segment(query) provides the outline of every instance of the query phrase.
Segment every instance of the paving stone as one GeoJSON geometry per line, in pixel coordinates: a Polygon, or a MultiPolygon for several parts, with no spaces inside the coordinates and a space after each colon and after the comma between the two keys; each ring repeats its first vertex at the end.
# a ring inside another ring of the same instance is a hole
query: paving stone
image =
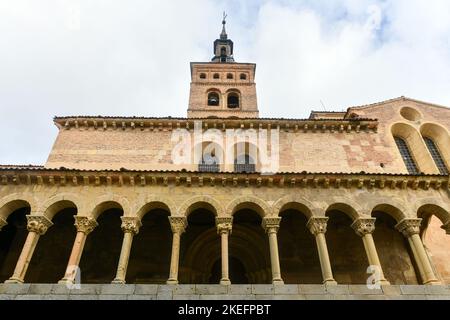
{"type": "Polygon", "coordinates": [[[52,286],[51,293],[56,295],[60,294],[64,295],[65,294],[70,294],[72,290],[67,286],[63,284],[53,284],[52,286]]]}
{"type": "MultiPolygon", "coordinates": [[[[101,288],[101,286],[100,285],[90,284],[82,284],[70,290],[70,295],[85,295],[83,294],[90,295],[96,295],[100,294],[101,288]]],[[[54,289],[56,288],[55,286],[54,289]]]]}
{"type": "Polygon", "coordinates": [[[233,295],[236,294],[251,294],[252,292],[252,285],[231,285],[229,288],[229,293],[233,295]]]}
{"type": "Polygon", "coordinates": [[[307,301],[308,300],[333,300],[333,296],[332,295],[324,294],[306,294],[304,295],[307,301]]]}
{"type": "Polygon", "coordinates": [[[347,285],[328,285],[326,286],[325,287],[326,291],[328,294],[337,295],[348,295],[349,293],[349,286],[347,285]]]}
{"type": "Polygon", "coordinates": [[[428,286],[425,286],[425,290],[427,294],[434,295],[449,295],[450,297],[450,290],[445,286],[437,286],[432,285],[428,286]]]}
{"type": "Polygon", "coordinates": [[[142,294],[138,295],[134,294],[135,295],[129,295],[127,296],[127,300],[156,300],[156,294],[146,295],[142,294]]]}
{"type": "Polygon", "coordinates": [[[158,288],[157,293],[162,293],[173,292],[176,286],[177,285],[159,285],[158,288]]]}
{"type": "Polygon", "coordinates": [[[392,296],[396,296],[401,295],[401,293],[400,286],[392,285],[384,285],[383,287],[382,285],[382,290],[385,295],[392,296]]]}
{"type": "Polygon", "coordinates": [[[449,301],[450,299],[450,295],[428,295],[427,298],[427,300],[442,300],[449,301]]]}
{"type": "Polygon", "coordinates": [[[252,285],[252,293],[255,294],[260,294],[269,295],[274,294],[274,286],[272,285],[252,285]]]}
{"type": "Polygon", "coordinates": [[[205,294],[207,295],[200,295],[200,300],[213,300],[217,301],[218,300],[225,300],[223,301],[232,300],[253,300],[256,298],[252,295],[211,295],[205,294]]]}
{"type": "Polygon", "coordinates": [[[99,299],[99,295],[91,295],[85,294],[75,295],[71,294],[70,296],[69,294],[69,300],[97,300],[99,299]]]}
{"type": "Polygon", "coordinates": [[[0,287],[0,294],[9,294],[20,295],[27,294],[30,287],[30,284],[1,284],[0,287]]]}
{"type": "Polygon", "coordinates": [[[298,285],[276,285],[275,284],[274,289],[275,294],[290,295],[298,295],[299,293],[299,289],[298,285]]]}
{"type": "Polygon", "coordinates": [[[16,299],[16,295],[4,294],[0,294],[0,301],[10,300],[14,300],[16,299]]]}
{"type": "Polygon", "coordinates": [[[388,300],[388,298],[386,296],[382,295],[374,295],[363,294],[359,295],[349,295],[349,300],[388,300]]]}
{"type": "Polygon", "coordinates": [[[51,294],[47,295],[42,295],[44,301],[45,300],[67,300],[69,299],[69,295],[67,293],[66,295],[62,294],[51,294]]]}
{"type": "Polygon", "coordinates": [[[274,296],[276,295],[258,294],[256,295],[255,296],[255,300],[265,300],[267,301],[274,300],[274,296]]]}
{"type": "Polygon", "coordinates": [[[228,292],[228,286],[220,285],[196,285],[195,288],[195,293],[197,294],[204,295],[227,294],[228,292]]]}
{"type": "Polygon", "coordinates": [[[134,294],[137,295],[156,295],[158,292],[159,286],[157,285],[148,285],[136,284],[134,294]]]}
{"type": "Polygon", "coordinates": [[[173,300],[198,300],[200,299],[200,295],[193,294],[189,294],[185,295],[181,294],[180,295],[176,294],[178,295],[173,295],[173,300]]]}
{"type": "Polygon", "coordinates": [[[306,299],[305,295],[293,294],[276,294],[275,296],[274,294],[272,300],[306,300],[306,299]]]}
{"type": "Polygon", "coordinates": [[[304,285],[299,285],[299,293],[302,294],[326,294],[326,286],[322,285],[310,285],[302,284],[304,285]]]}
{"type": "Polygon", "coordinates": [[[16,300],[44,300],[43,297],[43,295],[31,295],[25,294],[27,295],[18,295],[16,296],[16,300]]]}
{"type": "Polygon", "coordinates": [[[421,285],[401,285],[400,288],[402,294],[407,295],[416,295],[421,294],[425,295],[426,293],[426,291],[425,286],[421,285]]]}
{"type": "Polygon", "coordinates": [[[128,296],[125,294],[101,294],[103,295],[99,295],[99,300],[127,300],[128,296]]]}
{"type": "Polygon", "coordinates": [[[109,284],[101,286],[101,290],[100,294],[112,295],[116,294],[118,295],[122,295],[133,294],[135,290],[135,285],[133,284],[109,284]]]}
{"type": "Polygon", "coordinates": [[[34,294],[38,294],[47,295],[52,293],[53,289],[53,284],[31,284],[29,290],[28,289],[28,294],[32,295],[34,294]]]}
{"type": "Polygon", "coordinates": [[[381,289],[369,289],[367,285],[350,285],[349,288],[350,294],[355,295],[382,295],[383,293],[381,289]]]}
{"type": "Polygon", "coordinates": [[[159,300],[172,300],[173,298],[173,294],[171,290],[170,292],[166,291],[168,292],[159,293],[157,294],[156,299],[159,300]]]}
{"type": "Polygon", "coordinates": [[[195,294],[195,285],[178,285],[174,287],[173,294],[176,295],[186,295],[195,294]]]}

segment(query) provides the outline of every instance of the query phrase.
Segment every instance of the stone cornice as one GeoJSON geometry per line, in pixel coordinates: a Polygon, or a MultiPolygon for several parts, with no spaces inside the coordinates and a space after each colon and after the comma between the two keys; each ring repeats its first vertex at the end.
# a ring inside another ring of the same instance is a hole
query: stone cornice
{"type": "Polygon", "coordinates": [[[433,175],[407,175],[340,173],[279,173],[271,175],[236,173],[208,173],[177,171],[150,171],[116,170],[92,171],[61,168],[57,169],[48,169],[39,167],[29,168],[0,168],[0,185],[44,185],[64,187],[83,186],[142,186],[174,186],[197,187],[209,186],[220,187],[245,187],[294,188],[317,188],[326,189],[330,188],[359,189],[410,189],[414,190],[449,189],[450,185],[449,176],[433,175]]]}
{"type": "MultiPolygon", "coordinates": [[[[98,117],[81,116],[77,117],[57,117],[53,120],[60,130],[97,130],[101,131],[116,130],[165,131],[169,131],[177,129],[184,129],[193,130],[195,121],[201,121],[204,130],[211,129],[227,130],[228,129],[278,129],[285,132],[340,133],[363,132],[370,133],[377,132],[378,128],[378,121],[375,119],[284,119],[252,118],[232,119],[216,118],[212,119],[204,118],[152,118],[118,117],[98,117]]],[[[250,110],[248,112],[258,112],[250,110]]]]}

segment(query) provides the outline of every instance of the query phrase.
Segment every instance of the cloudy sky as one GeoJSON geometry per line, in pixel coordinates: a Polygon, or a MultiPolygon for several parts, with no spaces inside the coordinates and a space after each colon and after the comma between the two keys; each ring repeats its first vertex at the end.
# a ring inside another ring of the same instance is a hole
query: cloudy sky
{"type": "Polygon", "coordinates": [[[0,135],[1,143],[0,164],[41,164],[45,162],[57,133],[51,119],[56,115],[98,115],[185,116],[188,102],[190,74],[189,61],[209,61],[212,56],[212,42],[220,34],[222,10],[228,12],[228,34],[235,42],[235,57],[238,62],[257,62],[257,85],[261,117],[308,117],[310,110],[343,110],[350,106],[365,104],[405,95],[413,98],[450,106],[450,1],[446,0],[239,0],[0,0],[0,135]]]}

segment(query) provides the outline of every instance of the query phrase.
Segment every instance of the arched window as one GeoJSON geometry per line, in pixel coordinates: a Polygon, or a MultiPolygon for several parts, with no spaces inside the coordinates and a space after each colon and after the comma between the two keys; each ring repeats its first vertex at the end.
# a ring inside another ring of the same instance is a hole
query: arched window
{"type": "Polygon", "coordinates": [[[201,73],[200,75],[200,79],[206,79],[206,74],[205,73],[201,73]]]}
{"type": "Polygon", "coordinates": [[[227,103],[228,108],[234,109],[240,107],[239,94],[235,92],[232,92],[228,94],[227,103]]]}
{"type": "Polygon", "coordinates": [[[240,75],[240,79],[242,80],[246,80],[247,79],[247,75],[243,73],[241,74],[240,75]]]}
{"type": "Polygon", "coordinates": [[[227,51],[226,47],[221,47],[221,56],[223,57],[227,55],[227,51]]]}
{"type": "Polygon", "coordinates": [[[419,174],[419,172],[416,164],[408,146],[406,142],[403,138],[398,137],[394,137],[396,143],[407,169],[410,174],[419,174]]]}
{"type": "Polygon", "coordinates": [[[233,79],[233,74],[232,73],[228,73],[227,75],[227,79],[233,79]]]}
{"type": "Polygon", "coordinates": [[[208,106],[219,106],[220,102],[220,98],[218,93],[216,92],[210,92],[208,95],[208,106]]]}
{"type": "Polygon", "coordinates": [[[445,164],[445,163],[441,154],[435,143],[431,138],[427,137],[423,137],[423,138],[428,149],[435,163],[439,170],[442,175],[449,175],[449,171],[445,164]]]}
{"type": "Polygon", "coordinates": [[[220,74],[219,73],[215,73],[213,76],[214,79],[220,79],[220,74]]]}

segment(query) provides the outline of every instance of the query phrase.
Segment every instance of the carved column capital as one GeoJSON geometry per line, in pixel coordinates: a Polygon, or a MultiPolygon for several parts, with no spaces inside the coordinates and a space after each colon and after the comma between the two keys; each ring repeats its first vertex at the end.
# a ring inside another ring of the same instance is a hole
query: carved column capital
{"type": "Polygon", "coordinates": [[[3,227],[7,225],[7,221],[0,217],[0,231],[1,231],[3,227]]]}
{"type": "Polygon", "coordinates": [[[281,219],[280,217],[266,217],[262,219],[262,226],[268,234],[269,233],[277,233],[280,225],[281,219]]]}
{"type": "Polygon", "coordinates": [[[327,223],[329,219],[328,217],[311,217],[308,221],[307,223],[307,227],[310,231],[312,234],[316,236],[321,233],[326,233],[327,229],[327,223]]]}
{"type": "Polygon", "coordinates": [[[48,229],[48,228],[52,226],[54,224],[46,217],[41,215],[39,216],[27,215],[27,229],[29,232],[33,232],[38,234],[40,235],[44,235],[48,229]]]}
{"type": "Polygon", "coordinates": [[[82,232],[86,235],[90,234],[98,225],[97,221],[93,218],[92,217],[80,216],[74,216],[75,220],[75,225],[77,229],[78,232],[82,232]]]}
{"type": "Polygon", "coordinates": [[[362,237],[368,234],[372,234],[375,230],[375,223],[376,219],[374,218],[361,218],[354,221],[351,226],[355,231],[358,236],[362,237]]]}
{"type": "Polygon", "coordinates": [[[169,217],[170,225],[171,223],[171,228],[173,233],[177,233],[181,234],[184,233],[187,226],[187,218],[183,217],[169,217]]]}
{"type": "Polygon", "coordinates": [[[415,234],[420,234],[420,228],[422,220],[423,219],[404,219],[401,221],[395,226],[397,230],[401,232],[404,236],[408,238],[415,234]]]}
{"type": "Polygon", "coordinates": [[[216,224],[217,230],[219,234],[226,233],[231,234],[232,228],[233,218],[231,217],[216,217],[216,224]]]}
{"type": "Polygon", "coordinates": [[[121,216],[122,223],[121,227],[124,233],[130,233],[134,235],[137,235],[139,232],[139,230],[142,225],[141,220],[137,217],[127,217],[123,216],[122,218],[121,216]]]}
{"type": "MultiPolygon", "coordinates": [[[[441,227],[441,228],[445,230],[447,235],[450,235],[450,221],[449,221],[445,224],[441,227]]],[[[1,231],[1,226],[0,229],[1,231]]]]}

